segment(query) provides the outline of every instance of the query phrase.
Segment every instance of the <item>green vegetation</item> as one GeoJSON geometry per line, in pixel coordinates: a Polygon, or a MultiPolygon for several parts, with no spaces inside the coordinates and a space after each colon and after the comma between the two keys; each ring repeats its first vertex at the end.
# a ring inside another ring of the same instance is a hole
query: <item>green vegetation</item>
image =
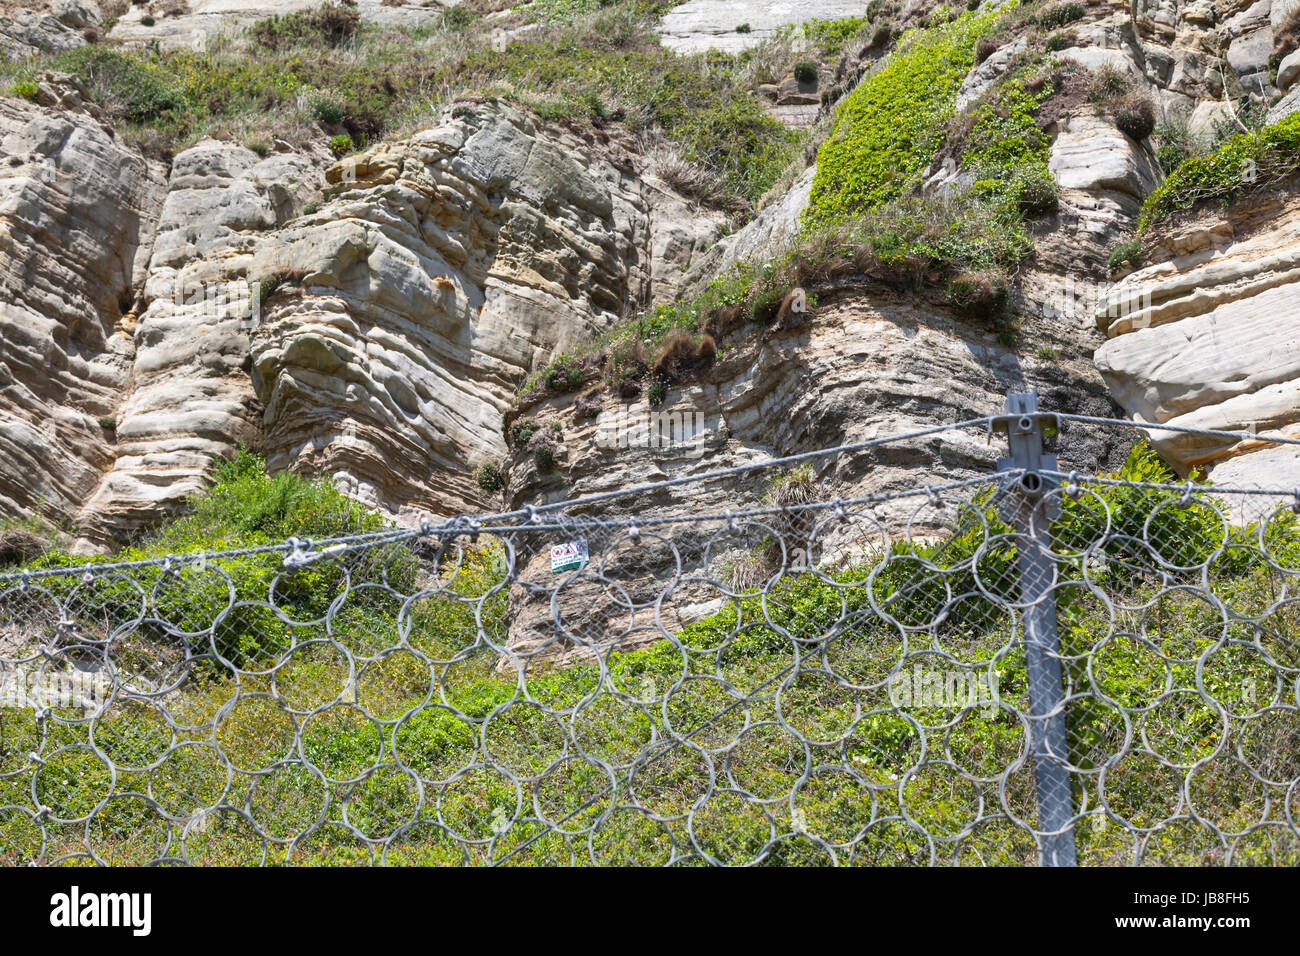
{"type": "Polygon", "coordinates": [[[1300,114],[1293,114],[1274,124],[1254,133],[1240,133],[1209,154],[1185,159],[1145,201],[1139,223],[1140,234],[1176,212],[1213,199],[1226,206],[1252,191],[1271,187],[1300,168],[1300,114]]]}
{"type": "Polygon", "coordinates": [[[249,28],[258,56],[216,42],[209,51],[128,49],[95,44],[26,61],[0,65],[0,77],[26,88],[40,69],[54,69],[78,75],[127,141],[168,154],[207,135],[238,140],[303,142],[347,133],[356,148],[431,124],[454,101],[499,97],[533,110],[548,121],[597,128],[616,121],[637,135],[668,142],[688,162],[720,183],[719,205],[753,206],[795,157],[801,138],[768,115],[747,84],[741,58],[716,53],[683,57],[661,47],[651,25],[664,4],[622,0],[613,3],[537,4],[538,30],[500,50],[493,43],[491,26],[466,13],[447,13],[442,27],[424,32],[359,27],[355,9],[345,3],[270,18],[249,28]]]}
{"type": "Polygon", "coordinates": [[[475,473],[475,481],[485,493],[492,493],[502,490],[505,486],[505,479],[499,463],[489,461],[480,466],[475,473]]]}
{"type": "Polygon", "coordinates": [[[354,144],[352,138],[347,134],[341,134],[332,137],[329,141],[329,148],[335,155],[342,156],[354,150],[354,144]]]}
{"type": "Polygon", "coordinates": [[[12,85],[9,90],[10,95],[16,96],[28,99],[34,99],[38,92],[38,84],[33,80],[19,80],[12,85]]]}
{"type": "Polygon", "coordinates": [[[1065,33],[1054,33],[1045,42],[1045,50],[1050,53],[1055,52],[1066,48],[1070,45],[1072,37],[1065,33]]]}
{"type": "Polygon", "coordinates": [[[255,41],[268,50],[275,51],[301,46],[318,46],[337,47],[352,39],[360,29],[360,18],[353,1],[345,0],[340,4],[326,3],[314,11],[276,15],[255,23],[250,32],[255,41]]]}
{"type": "Polygon", "coordinates": [[[800,60],[794,67],[794,75],[797,80],[802,83],[813,83],[817,81],[818,76],[817,65],[815,61],[809,60],[800,60]]]}
{"type": "Polygon", "coordinates": [[[1105,64],[1093,73],[1087,91],[1087,97],[1089,101],[1099,105],[1114,102],[1132,89],[1132,81],[1127,73],[1109,64],[1105,64]]]}
{"type": "Polygon", "coordinates": [[[193,512],[171,523],[148,542],[129,552],[132,558],[120,553],[115,558],[125,560],[159,554],[224,547],[245,547],[297,537],[318,537],[378,530],[385,526],[381,518],[338,491],[326,478],[310,481],[290,472],[267,475],[263,458],[242,448],[232,459],[216,467],[213,487],[193,500],[193,512]]]}
{"type": "Polygon", "coordinates": [[[583,383],[584,373],[582,361],[562,354],[549,364],[542,374],[542,378],[548,388],[555,392],[565,392],[579,389],[583,383]]]}
{"type": "Polygon", "coordinates": [[[316,120],[329,125],[335,125],[342,122],[345,114],[343,106],[333,99],[327,96],[317,94],[312,96],[309,101],[311,112],[316,120]]]}
{"type": "Polygon", "coordinates": [[[953,21],[924,30],[908,30],[890,60],[837,105],[833,128],[818,152],[818,168],[805,221],[809,227],[835,225],[897,197],[915,187],[943,141],[944,123],[951,115],[958,87],[974,61],[974,43],[993,26],[997,14],[966,12],[953,21]]]}
{"type": "Polygon", "coordinates": [[[735,58],[717,53],[687,58],[677,56],[645,40],[645,48],[611,48],[608,42],[593,46],[561,45],[539,42],[511,44],[505,52],[482,50],[470,55],[463,65],[466,77],[482,77],[486,90],[504,95],[510,91],[545,118],[560,120],[620,120],[635,131],[656,126],[676,147],[684,160],[716,176],[735,195],[754,205],[793,158],[799,137],[770,117],[749,91],[736,82],[735,58]]]}
{"type": "Polygon", "coordinates": [[[1170,176],[1180,164],[1191,157],[1202,155],[1206,150],[1199,138],[1193,135],[1185,125],[1160,124],[1153,131],[1158,159],[1165,177],[1170,176]]]}
{"type": "Polygon", "coordinates": [[[864,33],[870,24],[865,17],[846,17],[831,20],[817,19],[810,20],[803,25],[804,36],[817,47],[823,57],[830,58],[839,56],[850,41],[864,33]]]}
{"type": "MultiPolygon", "coordinates": [[[[1020,203],[1028,204],[1038,188],[1048,198],[1035,201],[1055,207],[1055,183],[1025,179],[990,184],[989,193],[1005,190],[1001,197],[988,198],[973,191],[950,199],[910,197],[885,204],[842,225],[809,231],[788,251],[768,260],[744,260],[713,278],[697,296],[657,306],[637,319],[617,326],[586,347],[582,361],[603,367],[605,382],[617,391],[626,382],[646,376],[657,362],[646,351],[660,349],[675,333],[687,333],[695,344],[715,343],[740,327],[763,327],[777,319],[780,305],[795,287],[813,291],[819,284],[851,276],[867,276],[920,291],[938,283],[942,300],[975,318],[989,318],[1005,343],[1014,344],[1014,323],[1003,312],[1009,286],[1007,270],[1031,254],[1034,245],[1025,225],[1020,203]]],[[[560,369],[580,360],[566,353],[531,377],[520,389],[517,400],[534,395],[539,382],[565,379],[560,369]]],[[[808,293],[809,314],[816,312],[816,291],[808,293]]],[[[689,363],[691,370],[711,366],[712,360],[689,363]]]]}
{"type": "Polygon", "coordinates": [[[994,202],[1012,204],[1025,214],[1039,215],[1055,210],[1057,203],[1057,190],[1047,165],[1051,138],[1039,128],[1036,119],[1039,107],[1057,91],[1054,82],[1033,77],[1034,69],[1032,65],[1021,70],[999,86],[974,110],[973,121],[962,155],[962,165],[974,172],[977,178],[972,190],[994,202]]]}
{"type": "Polygon", "coordinates": [[[1049,28],[1059,28],[1083,18],[1085,14],[1085,8],[1083,4],[1078,2],[1069,2],[1049,8],[1038,15],[1037,20],[1040,25],[1049,28]]]}
{"type": "MultiPolygon", "coordinates": [[[[326,479],[309,481],[289,472],[268,476],[261,458],[242,449],[233,459],[218,466],[213,487],[192,501],[193,512],[171,523],[143,543],[120,550],[112,560],[131,561],[177,553],[250,548],[282,542],[291,537],[308,539],[379,530],[387,526],[383,519],[342,494],[326,479]]],[[[265,600],[269,584],[279,574],[283,551],[214,559],[211,571],[190,567],[182,572],[184,587],[164,587],[167,596],[158,604],[163,623],[195,622],[207,607],[209,624],[214,610],[225,606],[231,587],[237,602],[265,600]]],[[[266,607],[240,604],[224,619],[217,633],[215,650],[230,660],[249,661],[266,652],[266,642],[278,640],[284,629],[266,607]]],[[[319,566],[289,577],[277,593],[300,620],[322,619],[337,594],[341,569],[319,566]]],[[[129,606],[136,593],[126,580],[113,579],[114,583],[86,594],[80,603],[88,620],[110,616],[129,606]]],[[[102,564],[104,557],[82,558],[54,548],[29,565],[34,569],[102,564]]],[[[52,578],[48,586],[57,593],[78,587],[78,577],[52,578]]],[[[162,582],[161,568],[145,573],[149,587],[162,582]]],[[[414,567],[406,567],[402,573],[411,581],[414,567]]],[[[145,636],[155,637],[150,626],[145,636]]]]}
{"type": "Polygon", "coordinates": [[[1242,131],[1249,132],[1260,132],[1267,124],[1268,104],[1253,98],[1247,98],[1238,102],[1235,107],[1235,115],[1224,119],[1216,124],[1212,141],[1212,147],[1217,148],[1235,137],[1242,131]]]}
{"type": "MultiPolygon", "coordinates": [[[[175,819],[186,821],[218,804],[244,808],[274,839],[266,844],[239,815],[220,810],[185,833],[183,851],[192,863],[366,863],[376,854],[340,826],[308,833],[326,799],[346,800],[349,823],[369,839],[387,840],[386,863],[485,863],[518,849],[516,863],[580,862],[656,864],[696,843],[718,862],[746,863],[777,833],[804,832],[851,851],[858,864],[926,863],[931,850],[915,829],[888,824],[902,809],[930,834],[955,840],[939,848],[940,861],[1025,865],[1035,858],[1032,838],[1005,819],[972,826],[1003,805],[1031,825],[1036,818],[1031,767],[1003,774],[1025,751],[1026,674],[1016,621],[1004,606],[1017,599],[1014,540],[987,499],[964,506],[951,533],[929,545],[899,544],[823,576],[784,569],[779,546],[730,562],[731,577],[751,579],[722,610],[641,651],[608,651],[603,664],[501,674],[491,648],[507,643],[503,551],[489,539],[464,547],[417,588],[413,556],[384,546],[349,558],[349,599],[331,610],[328,642],[322,621],[342,582],[332,562],[306,567],[277,582],[276,601],[294,629],[246,604],[216,628],[225,663],[195,661],[185,686],[163,697],[172,723],[150,702],[116,703],[94,720],[35,722],[28,710],[0,712],[0,766],[21,767],[28,751],[41,748],[44,764],[0,777],[0,806],[49,805],[54,817],[94,821],[47,825],[46,860],[85,846],[110,863],[146,862],[166,839],[167,823],[135,794],[148,793],[175,819]],[[899,628],[918,629],[974,674],[992,674],[1001,703],[988,711],[940,705],[899,714],[890,698],[889,676],[911,666],[899,628]],[[604,775],[576,760],[544,778],[539,775],[571,750],[570,736],[633,782],[634,798],[663,821],[616,808],[604,775]],[[770,803],[736,799],[720,783],[701,806],[706,767],[696,749],[650,744],[683,737],[709,753],[725,753],[729,784],[770,803]],[[780,724],[812,741],[834,741],[846,767],[809,773],[807,747],[780,724]],[[326,779],[279,760],[293,739],[294,718],[271,697],[299,712],[303,755],[326,779]],[[800,668],[790,638],[834,633],[814,667],[800,668]],[[525,781],[524,800],[501,772],[481,766],[481,748],[525,781]],[[424,819],[440,819],[467,847],[433,824],[417,824],[418,788],[403,766],[422,780],[424,819]],[[102,761],[77,747],[92,742],[119,766],[115,781],[102,761]],[[920,725],[933,749],[941,739],[944,759],[923,761],[920,725]],[[525,817],[557,821],[590,800],[558,833],[525,817]],[[214,740],[236,770],[230,778],[205,744],[214,740]],[[414,601],[363,584],[382,580],[414,601]],[[648,745],[656,760],[631,770],[648,745]],[[743,711],[716,718],[744,697],[743,711]],[[953,775],[948,760],[976,779],[953,775]]],[[[1297,667],[1290,611],[1275,610],[1264,632],[1225,619],[1194,590],[1166,587],[1200,578],[1175,570],[1212,560],[1216,597],[1249,618],[1278,606],[1277,572],[1232,545],[1262,536],[1283,568],[1300,562],[1300,529],[1290,515],[1261,528],[1231,530],[1201,503],[1178,507],[1179,492],[1098,486],[1065,504],[1054,530],[1060,576],[1056,593],[1065,675],[1074,696],[1067,727],[1077,806],[1095,809],[1103,796],[1114,819],[1076,831],[1081,863],[1126,864],[1134,849],[1120,820],[1141,828],[1187,812],[1180,781],[1199,813],[1233,838],[1239,862],[1271,862],[1279,849],[1250,831],[1260,819],[1283,819],[1285,802],[1227,758],[1214,757],[1226,728],[1246,762],[1285,782],[1295,775],[1279,729],[1253,716],[1283,699],[1253,634],[1283,668],[1297,667]],[[1105,563],[1070,557],[1106,532],[1105,563]]],[[[327,486],[264,473],[260,460],[245,454],[227,465],[194,511],[133,556],[162,545],[212,548],[288,531],[324,533],[374,525],[327,486]]],[[[207,629],[229,599],[204,585],[218,568],[232,580],[237,599],[263,597],[280,555],[221,560],[150,579],[163,618],[130,629],[152,654],[167,646],[163,623],[193,633],[207,629]]],[[[115,576],[87,588],[75,577],[42,586],[80,588],[84,619],[109,630],[135,617],[139,594],[115,576]]],[[[1148,843],[1149,862],[1206,863],[1218,852],[1186,827],[1172,826],[1148,843]]],[[[0,855],[13,864],[36,859],[27,816],[0,813],[0,855]]],[[[798,835],[776,842],[766,863],[791,865],[827,863],[828,852],[798,835]]],[[[819,495],[812,470],[802,466],[772,481],[770,499],[795,504],[819,495]]],[[[1149,448],[1138,445],[1119,474],[1136,482],[1173,480],[1149,448]]]]}
{"type": "Polygon", "coordinates": [[[7,571],[19,566],[31,564],[48,551],[62,546],[66,538],[64,531],[40,517],[24,518],[0,518],[0,569],[7,571]]]}
{"type": "Polygon", "coordinates": [[[300,282],[305,278],[306,273],[299,270],[282,270],[259,279],[257,287],[258,291],[258,301],[265,304],[281,287],[300,282]]]}
{"type": "Polygon", "coordinates": [[[1134,268],[1140,268],[1143,260],[1142,242],[1135,238],[1121,243],[1111,252],[1108,258],[1108,265],[1111,270],[1117,269],[1126,263],[1134,268]]]}
{"type": "Polygon", "coordinates": [[[517,449],[525,446],[540,427],[535,423],[524,420],[515,421],[506,433],[512,447],[517,449]]]}

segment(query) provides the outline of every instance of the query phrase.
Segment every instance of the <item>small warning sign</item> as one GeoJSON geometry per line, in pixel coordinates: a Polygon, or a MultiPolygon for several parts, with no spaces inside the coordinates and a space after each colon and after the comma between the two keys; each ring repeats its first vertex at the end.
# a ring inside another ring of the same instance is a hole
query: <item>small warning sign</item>
{"type": "Polygon", "coordinates": [[[585,538],[576,541],[560,544],[552,547],[550,551],[552,573],[580,568],[588,562],[588,547],[585,538]]]}

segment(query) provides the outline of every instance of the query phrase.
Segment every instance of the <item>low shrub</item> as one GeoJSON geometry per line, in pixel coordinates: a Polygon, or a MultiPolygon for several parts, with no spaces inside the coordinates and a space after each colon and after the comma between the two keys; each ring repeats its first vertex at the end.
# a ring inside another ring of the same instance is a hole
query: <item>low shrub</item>
{"type": "Polygon", "coordinates": [[[534,434],[538,431],[539,427],[536,423],[524,420],[520,420],[513,423],[508,433],[513,448],[522,448],[529,442],[534,434]]]}
{"type": "Polygon", "coordinates": [[[343,3],[326,3],[314,11],[276,15],[253,24],[249,31],[256,43],[269,50],[277,51],[300,45],[313,46],[338,46],[353,38],[360,28],[360,17],[353,0],[343,0],[343,3]]]}
{"type": "Polygon", "coordinates": [[[1211,199],[1227,204],[1254,190],[1273,187],[1276,182],[1300,170],[1300,114],[1294,114],[1258,132],[1240,133],[1207,155],[1192,157],[1183,161],[1145,201],[1139,221],[1139,234],[1178,210],[1187,209],[1211,199]]]}
{"type": "Polygon", "coordinates": [[[1051,214],[1056,211],[1059,205],[1059,188],[1052,174],[1045,166],[1028,165],[1017,170],[1011,179],[1009,192],[1021,213],[1032,218],[1051,214]]]}
{"type": "Polygon", "coordinates": [[[1184,126],[1169,124],[1157,125],[1152,134],[1156,144],[1156,154],[1164,175],[1169,176],[1184,160],[1204,153],[1204,145],[1184,126]]]}
{"type": "Polygon", "coordinates": [[[554,392],[566,392],[576,390],[582,386],[584,375],[583,365],[581,361],[575,358],[563,355],[558,357],[544,370],[543,380],[548,388],[554,392]]]}
{"type": "Polygon", "coordinates": [[[313,118],[318,121],[330,125],[336,125],[342,122],[344,114],[343,108],[334,98],[321,94],[315,94],[308,100],[308,107],[313,118]]]}
{"type": "Polygon", "coordinates": [[[669,382],[682,380],[694,372],[712,365],[717,355],[716,343],[712,336],[706,333],[697,337],[682,329],[675,329],[665,336],[660,352],[653,365],[653,371],[660,380],[669,382]]]}
{"type": "Polygon", "coordinates": [[[1100,104],[1114,101],[1128,93],[1132,88],[1132,78],[1125,72],[1107,63],[1094,72],[1087,93],[1089,101],[1100,104]]]}
{"type": "Polygon", "coordinates": [[[1156,125],[1156,112],[1155,105],[1150,97],[1142,95],[1131,95],[1122,101],[1115,113],[1116,124],[1120,131],[1135,140],[1140,141],[1144,140],[1152,134],[1156,125]]]}
{"type": "Polygon", "coordinates": [[[1049,28],[1058,28],[1079,20],[1085,16],[1086,11],[1084,5],[1078,2],[1069,2],[1048,8],[1038,15],[1037,22],[1042,26],[1049,28]]]}
{"type": "Polygon", "coordinates": [[[481,465],[475,472],[475,480],[479,487],[486,493],[492,493],[502,490],[505,486],[505,479],[499,464],[489,461],[481,465]]]}
{"type": "Polygon", "coordinates": [[[805,36],[818,47],[823,56],[830,58],[839,56],[849,42],[863,32],[868,25],[866,17],[845,17],[832,20],[814,19],[805,23],[803,28],[805,36]]]}
{"type": "Polygon", "coordinates": [[[1115,270],[1126,264],[1136,268],[1141,266],[1143,259],[1143,253],[1141,241],[1135,238],[1121,243],[1111,252],[1108,258],[1108,265],[1111,270],[1115,270]]]}
{"type": "Polygon", "coordinates": [[[1009,283],[1005,274],[991,270],[962,272],[949,281],[944,294],[949,303],[961,310],[985,318],[992,318],[1003,312],[1009,292],[1009,283]]]}

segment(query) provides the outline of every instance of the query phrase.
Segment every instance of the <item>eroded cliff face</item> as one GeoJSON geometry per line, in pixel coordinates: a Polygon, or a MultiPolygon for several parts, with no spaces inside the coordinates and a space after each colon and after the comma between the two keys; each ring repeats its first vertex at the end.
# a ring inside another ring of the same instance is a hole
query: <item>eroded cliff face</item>
{"type": "Polygon", "coordinates": [[[117,146],[93,117],[69,102],[56,111],[5,100],[5,164],[8,279],[17,292],[5,305],[6,364],[14,383],[5,396],[20,421],[6,428],[6,510],[71,518],[86,530],[83,547],[107,547],[157,523],[202,487],[213,462],[243,443],[265,450],[271,466],[332,475],[361,500],[396,515],[472,511],[483,503],[471,473],[483,461],[502,457],[501,417],[522,379],[556,351],[589,340],[641,302],[674,298],[688,268],[716,239],[723,215],[692,208],[625,145],[585,141],[500,104],[463,105],[441,126],[336,163],[326,154],[276,152],[264,157],[232,144],[205,140],[176,156],[169,174],[117,146]],[[67,420],[62,441],[47,423],[67,420]]]}
{"type": "Polygon", "coordinates": [[[179,155],[172,165],[142,288],[141,311],[136,321],[129,384],[116,404],[116,445],[111,466],[77,515],[90,540],[102,546],[126,539],[182,506],[186,498],[202,490],[213,461],[230,455],[240,444],[259,445],[261,424],[249,367],[249,277],[258,247],[275,229],[293,217],[315,190],[312,180],[320,175],[321,159],[279,153],[263,159],[245,148],[206,140],[179,155]]]}
{"type": "MultiPolygon", "coordinates": [[[[1275,194],[1225,210],[1180,217],[1159,232],[1156,262],[1123,278],[1116,292],[1143,306],[1120,318],[1103,311],[1096,318],[1109,339],[1096,353],[1096,364],[1117,400],[1135,420],[1204,429],[1273,431],[1292,437],[1300,433],[1300,203],[1275,194]]],[[[1208,436],[1152,432],[1153,442],[1165,458],[1186,470],[1197,468],[1209,472],[1217,484],[1285,487],[1295,484],[1296,449],[1262,441],[1239,442],[1208,436]]]]}
{"type": "MultiPolygon", "coordinates": [[[[549,438],[550,455],[539,455],[534,444],[513,448],[505,504],[513,508],[612,492],[821,449],[908,433],[999,412],[1009,391],[1037,390],[1044,408],[1108,416],[1117,411],[1094,367],[1082,310],[1046,315],[1012,347],[989,326],[881,285],[847,283],[808,290],[819,302],[802,326],[767,337],[755,328],[698,380],[671,387],[655,408],[644,398],[628,402],[593,381],[585,392],[525,402],[515,413],[549,438]]],[[[566,661],[592,653],[592,644],[616,642],[622,651],[644,645],[718,610],[726,595],[704,580],[673,582],[676,564],[704,561],[717,525],[682,524],[644,529],[644,542],[592,541],[592,548],[609,548],[599,575],[618,584],[607,589],[589,574],[555,592],[563,628],[557,629],[550,591],[519,585],[511,592],[511,645],[537,662],[566,661]]],[[[918,474],[935,486],[993,474],[1004,451],[1002,440],[978,428],[927,435],[810,462],[823,495],[849,499],[915,490],[918,474]]],[[[589,511],[602,515],[714,515],[771,505],[773,470],[759,469],[699,483],[606,499],[589,511]]],[[[1117,432],[1074,428],[1060,458],[1064,467],[1090,473],[1119,466],[1130,440],[1117,432]]],[[[909,497],[877,504],[871,511],[882,528],[907,529],[919,537],[939,533],[953,521],[952,507],[928,507],[928,500],[909,497]]],[[[565,576],[550,572],[548,549],[564,536],[557,532],[515,537],[522,580],[554,589],[565,576]]],[[[861,524],[832,524],[815,535],[822,549],[814,563],[863,548],[861,524]]],[[[716,555],[729,554],[728,545],[758,546],[763,533],[756,527],[711,547],[716,555]]]]}
{"type": "Polygon", "coordinates": [[[327,203],[278,232],[259,254],[263,275],[285,270],[302,275],[297,287],[271,297],[252,343],[253,381],[265,409],[263,423],[271,464],[341,475],[361,498],[386,509],[447,514],[480,508],[483,494],[471,475],[477,465],[505,454],[500,422],[521,380],[557,351],[591,339],[623,316],[630,305],[673,294],[682,274],[716,236],[722,217],[690,213],[686,202],[658,179],[635,174],[632,156],[617,145],[587,144],[575,136],[546,131],[509,106],[462,107],[459,116],[404,143],[380,146],[330,170],[327,203]]]}
{"type": "Polygon", "coordinates": [[[69,519],[76,515],[116,456],[113,426],[119,403],[132,383],[136,346],[132,328],[134,291],[144,285],[149,252],[164,196],[165,169],[119,144],[91,113],[81,110],[84,94],[67,78],[42,82],[42,97],[51,107],[13,98],[0,98],[0,338],[0,510],[13,516],[41,512],[69,519]]]}

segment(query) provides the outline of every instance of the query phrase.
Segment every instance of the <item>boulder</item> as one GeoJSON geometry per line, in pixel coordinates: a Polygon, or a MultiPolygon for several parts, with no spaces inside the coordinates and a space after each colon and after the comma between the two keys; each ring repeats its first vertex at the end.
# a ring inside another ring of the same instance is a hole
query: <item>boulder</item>
{"type": "Polygon", "coordinates": [[[1290,90],[1300,76],[1300,50],[1296,50],[1286,56],[1279,65],[1277,79],[1277,88],[1283,91],[1290,90]]]}

